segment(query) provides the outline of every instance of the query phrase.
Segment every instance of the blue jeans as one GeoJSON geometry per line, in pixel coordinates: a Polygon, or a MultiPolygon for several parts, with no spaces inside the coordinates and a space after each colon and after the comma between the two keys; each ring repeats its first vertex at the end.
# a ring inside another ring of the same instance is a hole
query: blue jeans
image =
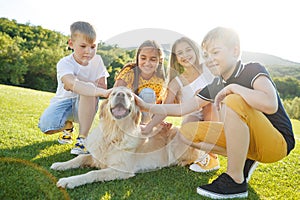
{"type": "MultiPolygon", "coordinates": [[[[52,130],[58,130],[62,129],[65,125],[66,121],[71,121],[77,123],[79,122],[78,117],[78,111],[80,96],[76,96],[78,97],[63,100],[52,103],[49,106],[44,112],[40,118],[38,126],[42,132],[46,132],[52,130]]],[[[96,109],[95,107],[96,112],[93,114],[96,114],[98,106],[99,97],[94,97],[98,99],[97,100],[96,109]]]]}
{"type": "Polygon", "coordinates": [[[51,103],[48,108],[44,111],[39,120],[39,122],[38,126],[42,132],[46,132],[52,130],[58,130],[62,129],[65,125],[65,122],[69,120],[69,121],[78,122],[78,108],[79,98],[72,98],[64,100],[63,100],[55,102],[56,103],[51,103]]]}
{"type": "MultiPolygon", "coordinates": [[[[150,88],[145,88],[139,93],[139,97],[145,101],[145,102],[155,104],[156,102],[156,95],[154,90],[150,88]]],[[[144,124],[148,123],[151,120],[152,114],[151,114],[147,112],[142,112],[142,116],[141,123],[144,124]]]]}
{"type": "Polygon", "coordinates": [[[145,101],[145,102],[150,103],[154,103],[152,104],[156,103],[156,95],[154,90],[150,88],[144,88],[144,90],[143,88],[139,94],[139,97],[145,101]]]}

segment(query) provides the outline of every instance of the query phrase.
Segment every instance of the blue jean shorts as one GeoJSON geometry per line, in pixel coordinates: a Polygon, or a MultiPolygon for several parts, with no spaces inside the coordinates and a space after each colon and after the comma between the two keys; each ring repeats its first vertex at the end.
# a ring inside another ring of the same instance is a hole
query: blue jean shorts
{"type": "MultiPolygon", "coordinates": [[[[42,132],[46,132],[52,130],[58,130],[62,129],[65,125],[66,120],[67,121],[71,121],[77,123],[79,122],[78,117],[78,108],[80,96],[76,97],[59,101],[50,104],[49,106],[44,112],[41,116],[39,122],[38,126],[42,132]]],[[[95,110],[96,110],[95,114],[96,114],[98,107],[99,97],[94,97],[97,98],[97,102],[95,110]]]]}
{"type": "Polygon", "coordinates": [[[155,104],[156,100],[156,95],[154,90],[150,88],[145,88],[143,89],[142,89],[138,96],[142,99],[147,103],[151,103],[155,104]]]}
{"type": "Polygon", "coordinates": [[[46,132],[52,130],[58,130],[62,129],[65,125],[66,120],[67,121],[78,122],[78,109],[79,97],[74,97],[76,98],[72,98],[58,101],[50,104],[48,108],[44,111],[39,120],[39,122],[38,126],[42,132],[46,132]]]}
{"type": "MultiPolygon", "coordinates": [[[[145,88],[139,93],[139,97],[145,101],[145,102],[155,104],[156,102],[156,95],[154,90],[150,88],[145,88]]],[[[141,123],[144,124],[148,123],[151,120],[152,114],[151,114],[148,112],[142,112],[142,118],[141,123]]]]}

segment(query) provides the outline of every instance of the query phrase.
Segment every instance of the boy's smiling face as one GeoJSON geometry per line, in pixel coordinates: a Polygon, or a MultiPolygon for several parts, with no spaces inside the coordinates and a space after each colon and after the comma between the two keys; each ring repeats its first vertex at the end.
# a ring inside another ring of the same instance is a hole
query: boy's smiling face
{"type": "Polygon", "coordinates": [[[230,47],[226,46],[220,39],[216,40],[213,40],[206,44],[204,49],[203,50],[203,58],[204,56],[206,66],[208,67],[213,74],[218,76],[222,76],[224,80],[228,79],[230,77],[234,70],[239,57],[239,48],[238,46],[230,47]]]}

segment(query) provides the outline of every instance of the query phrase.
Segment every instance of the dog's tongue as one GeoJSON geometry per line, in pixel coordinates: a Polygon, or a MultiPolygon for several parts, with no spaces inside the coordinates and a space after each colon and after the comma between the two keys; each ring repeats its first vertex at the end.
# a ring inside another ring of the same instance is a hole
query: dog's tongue
{"type": "Polygon", "coordinates": [[[112,109],[112,112],[114,116],[122,116],[126,114],[126,109],[122,106],[116,106],[116,107],[112,109]]]}

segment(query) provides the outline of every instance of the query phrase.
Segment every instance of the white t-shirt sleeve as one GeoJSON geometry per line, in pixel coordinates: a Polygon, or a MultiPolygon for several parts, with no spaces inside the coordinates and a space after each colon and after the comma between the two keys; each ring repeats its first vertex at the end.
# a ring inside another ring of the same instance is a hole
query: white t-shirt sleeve
{"type": "Polygon", "coordinates": [[[77,65],[73,60],[72,56],[74,55],[72,54],[63,58],[58,62],[56,67],[57,73],[57,83],[58,83],[57,87],[56,96],[50,100],[52,101],[50,102],[55,102],[61,100],[75,97],[76,95],[76,94],[70,91],[68,91],[64,89],[64,85],[61,79],[64,76],[68,74],[71,74],[75,76],[78,70],[78,66],[77,65]]]}
{"type": "Polygon", "coordinates": [[[57,67],[57,78],[60,78],[57,80],[61,80],[62,77],[68,74],[71,74],[75,76],[76,74],[76,63],[72,62],[72,59],[69,57],[73,55],[72,54],[68,56],[63,58],[58,62],[57,67]]]}

